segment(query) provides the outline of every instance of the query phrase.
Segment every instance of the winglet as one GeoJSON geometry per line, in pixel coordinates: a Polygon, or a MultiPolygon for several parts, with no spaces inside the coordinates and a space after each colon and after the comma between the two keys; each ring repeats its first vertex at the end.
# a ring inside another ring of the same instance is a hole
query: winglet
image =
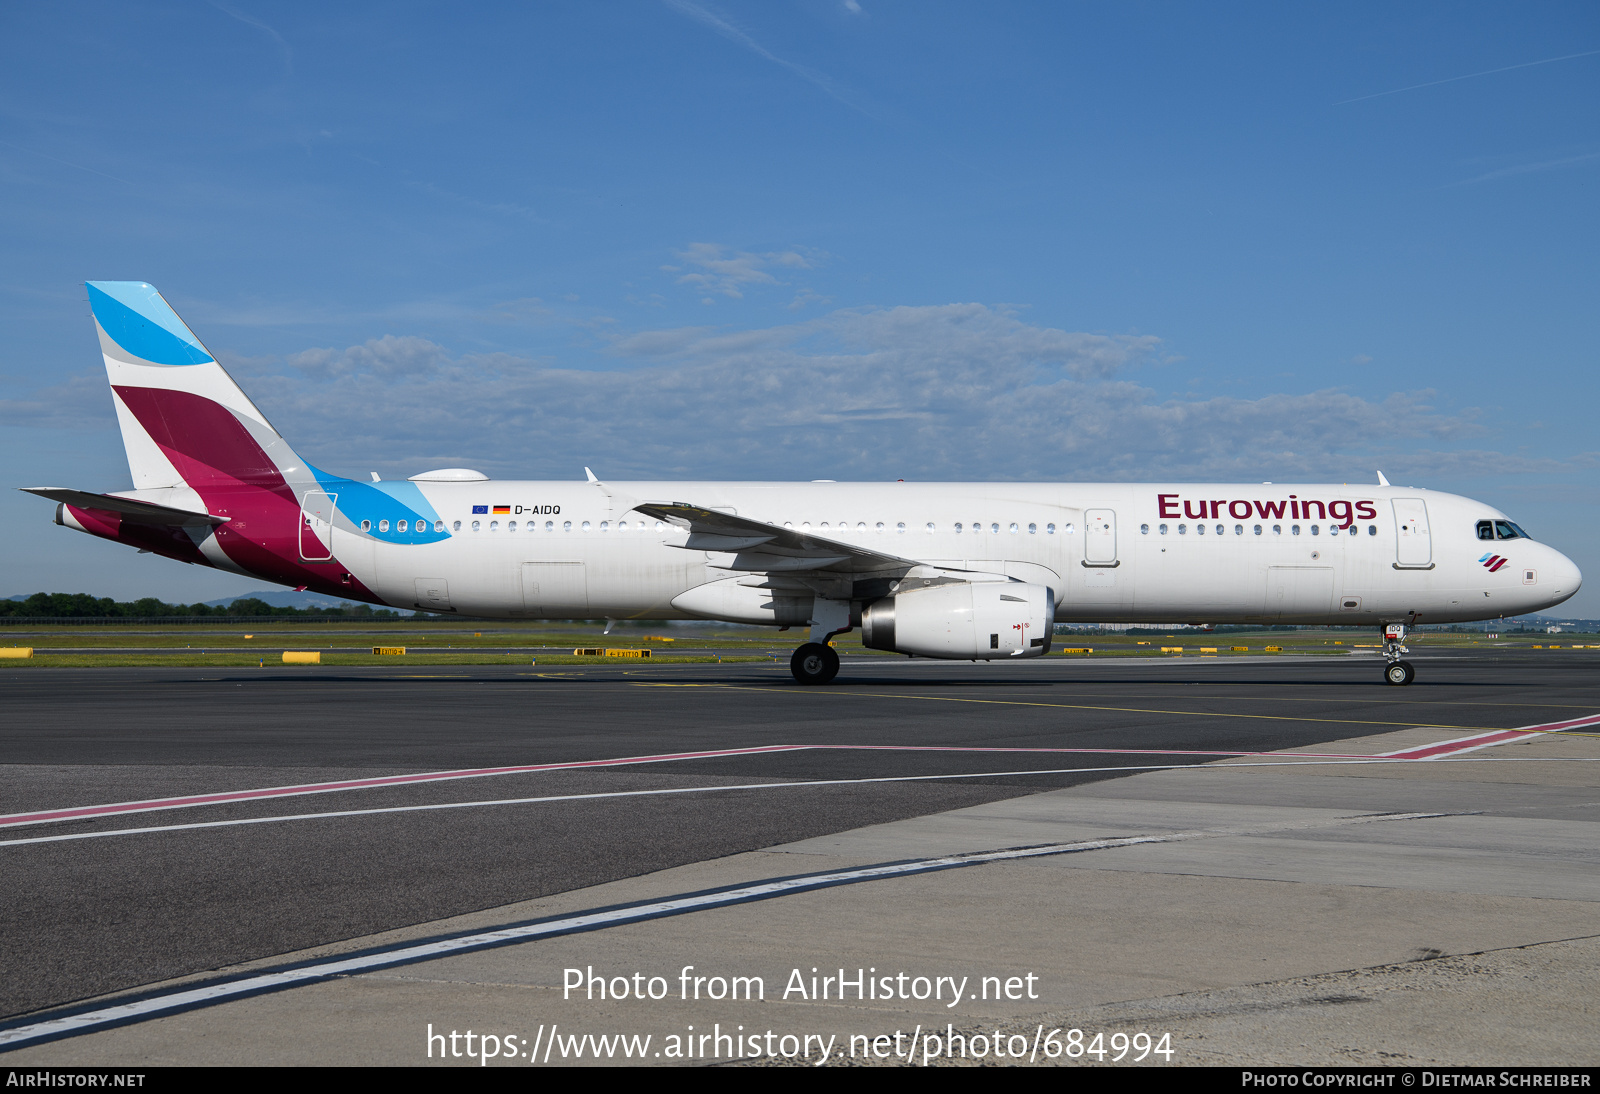
{"type": "Polygon", "coordinates": [[[1378,470],[1377,475],[1380,486],[1387,487],[1391,485],[1382,472],[1378,470]]]}
{"type": "Polygon", "coordinates": [[[588,483],[598,483],[599,481],[590,468],[585,465],[584,469],[588,483]]]}

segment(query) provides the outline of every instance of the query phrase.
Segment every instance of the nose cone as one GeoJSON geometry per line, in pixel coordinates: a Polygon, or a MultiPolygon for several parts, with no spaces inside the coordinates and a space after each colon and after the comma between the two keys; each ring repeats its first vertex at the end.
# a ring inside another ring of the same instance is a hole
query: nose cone
{"type": "Polygon", "coordinates": [[[1579,591],[1582,583],[1582,575],[1577,565],[1564,555],[1550,548],[1550,557],[1544,564],[1544,572],[1540,576],[1540,585],[1549,592],[1547,606],[1553,606],[1568,600],[1579,591]]]}

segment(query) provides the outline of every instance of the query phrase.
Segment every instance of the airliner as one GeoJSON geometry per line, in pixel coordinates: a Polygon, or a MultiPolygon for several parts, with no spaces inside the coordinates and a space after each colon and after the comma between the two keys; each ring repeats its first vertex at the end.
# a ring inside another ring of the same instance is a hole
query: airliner
{"type": "Polygon", "coordinates": [[[105,495],[54,486],[27,489],[56,502],[55,523],[168,558],[368,603],[435,613],[511,619],[695,619],[810,629],[790,663],[801,684],[826,684],[840,669],[830,638],[858,627],[867,648],[923,658],[988,661],[1042,657],[1050,651],[1054,624],[1070,622],[1362,625],[1380,632],[1385,682],[1405,686],[1415,677],[1404,642],[1408,628],[1511,616],[1554,607],[1579,591],[1580,569],[1492,506],[1451,494],[1389,485],[1313,484],[610,481],[586,469],[584,481],[500,481],[464,467],[424,471],[404,481],[361,481],[320,470],[297,454],[151,284],[91,281],[87,287],[134,488],[105,495]]]}

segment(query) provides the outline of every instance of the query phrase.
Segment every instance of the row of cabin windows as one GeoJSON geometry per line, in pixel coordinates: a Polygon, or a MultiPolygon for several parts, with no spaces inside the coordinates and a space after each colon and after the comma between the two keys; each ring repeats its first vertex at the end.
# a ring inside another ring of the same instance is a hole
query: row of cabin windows
{"type": "MultiPolygon", "coordinates": [[[[980,521],[967,526],[958,521],[951,528],[956,535],[969,530],[971,534],[981,534],[985,528],[980,521]]],[[[645,531],[649,525],[643,521],[619,521],[614,524],[617,531],[624,532],[634,529],[645,531]]],[[[820,522],[818,532],[848,533],[851,529],[849,522],[840,522],[835,529],[827,522],[820,522]]],[[[1020,534],[1024,527],[1017,523],[1009,523],[1005,529],[1011,534],[1020,534]]],[[[1043,534],[1051,535],[1058,534],[1056,523],[1046,523],[1043,534]]],[[[601,532],[610,532],[613,526],[611,521],[600,521],[597,528],[601,532]]],[[[582,533],[594,530],[594,525],[587,520],[577,524],[582,533]]],[[[497,533],[501,528],[501,521],[488,521],[488,531],[497,533]]],[[[989,534],[1001,534],[1002,525],[991,522],[988,526],[989,534]]],[[[1061,526],[1061,534],[1075,534],[1075,525],[1068,523],[1061,526]]],[[[518,521],[507,521],[504,529],[509,532],[518,532],[518,521]]],[[[1039,524],[1030,523],[1026,525],[1026,534],[1039,534],[1039,524]]],[[[894,526],[895,533],[904,534],[909,529],[906,523],[900,522],[894,526]]],[[[574,530],[574,521],[563,521],[561,531],[570,532],[574,530]]],[[[556,521],[545,521],[543,530],[550,532],[556,531],[556,521]]],[[[469,529],[474,532],[482,531],[482,521],[472,521],[469,529]]],[[[854,525],[857,532],[866,533],[869,527],[865,521],[854,525]]],[[[925,525],[925,531],[931,535],[937,531],[936,523],[930,522],[925,525]]],[[[872,528],[881,534],[887,530],[885,522],[878,522],[872,528]]],[[[526,531],[537,531],[537,522],[530,521],[525,523],[526,531]]],[[[379,531],[388,531],[389,521],[379,521],[379,531]]],[[[800,524],[800,531],[811,531],[810,521],[800,524]]],[[[406,521],[399,521],[397,531],[406,532],[406,521]]],[[[459,532],[462,528],[462,521],[454,521],[453,530],[459,532]]],[[[434,523],[434,531],[443,531],[443,521],[434,523]]],[[[426,531],[426,522],[417,521],[418,531],[426,531]]],[[[659,532],[666,526],[658,520],[653,526],[659,532]]],[[[363,521],[362,530],[370,530],[371,521],[363,521]]],[[[784,528],[793,529],[794,525],[786,521],[784,528]]]]}
{"type": "MultiPolygon", "coordinates": [[[[429,529],[428,521],[419,518],[415,523],[415,532],[420,533],[426,533],[429,529]]],[[[408,520],[401,519],[395,523],[395,531],[403,533],[408,531],[408,520]]],[[[385,519],[377,522],[379,532],[389,532],[391,525],[390,521],[385,519]]],[[[444,532],[445,522],[441,520],[437,520],[432,523],[432,532],[444,532]]],[[[363,531],[368,532],[372,530],[373,522],[369,520],[362,520],[360,526],[363,531]]],[[[456,530],[460,529],[460,522],[456,522],[456,530]]]]}
{"type": "MultiPolygon", "coordinates": [[[[956,534],[982,534],[986,528],[981,521],[966,526],[958,521],[950,529],[956,534]]],[[[841,522],[832,530],[828,522],[821,522],[818,531],[850,532],[849,522],[841,522]]],[[[421,533],[429,531],[428,521],[419,519],[415,523],[415,531],[421,533]]],[[[394,529],[402,534],[408,531],[408,520],[398,520],[394,529]]],[[[630,531],[630,521],[620,521],[615,524],[617,532],[630,531]]],[[[989,534],[1001,534],[1001,524],[992,522],[987,526],[989,534]]],[[[437,520],[432,523],[432,532],[444,532],[445,521],[437,520]]],[[[1074,535],[1075,525],[1068,523],[1061,526],[1061,534],[1074,535]]],[[[379,520],[378,531],[385,533],[390,530],[390,520],[379,520]]],[[[1057,524],[1047,523],[1044,527],[1045,535],[1057,534],[1057,524]]],[[[1021,526],[1014,522],[1005,526],[1008,533],[1019,534],[1021,526]]],[[[518,521],[506,521],[505,531],[518,532],[518,521]]],[[[613,522],[601,521],[598,526],[600,532],[610,532],[613,522]]],[[[1197,523],[1194,527],[1197,535],[1207,535],[1207,525],[1197,523]]],[[[1339,535],[1343,526],[1330,524],[1327,531],[1331,535],[1339,535]]],[[[906,523],[899,522],[893,528],[898,535],[908,531],[906,523]]],[[[1037,534],[1040,528],[1035,522],[1026,525],[1027,534],[1037,534]]],[[[923,530],[930,535],[936,533],[937,525],[929,521],[923,530]]],[[[631,525],[639,531],[647,530],[647,521],[636,521],[631,525]]],[[[1255,536],[1264,535],[1264,525],[1256,524],[1251,527],[1255,536]]],[[[544,521],[544,531],[555,532],[556,521],[544,521]]],[[[1244,524],[1234,524],[1233,535],[1245,535],[1244,524]]],[[[500,531],[501,521],[489,521],[489,532],[500,531]]],[[[565,520],[561,525],[562,531],[571,532],[575,522],[565,520]]],[[[1283,525],[1275,524],[1270,527],[1273,535],[1283,535],[1283,525]]],[[[588,520],[579,524],[581,532],[590,532],[593,526],[588,520]]],[[[1302,530],[1300,524],[1292,524],[1289,533],[1298,537],[1302,530]]],[[[1226,525],[1216,524],[1213,534],[1226,535],[1226,525]]],[[[864,521],[854,525],[857,532],[865,533],[869,527],[864,521]]],[[[530,532],[538,530],[537,521],[527,521],[525,529],[530,532]]],[[[879,533],[886,532],[886,524],[878,521],[872,529],[879,533]]],[[[1320,535],[1320,525],[1311,524],[1308,530],[1312,536],[1320,535]]],[[[1177,524],[1177,534],[1188,534],[1188,524],[1177,524]]],[[[473,532],[480,532],[482,522],[472,520],[470,527],[473,532]]],[[[1158,534],[1169,535],[1169,525],[1157,525],[1158,534]]],[[[1359,526],[1351,525],[1345,531],[1350,535],[1359,535],[1359,526]]],[[[362,520],[362,531],[372,531],[372,521],[362,520]]],[[[1150,524],[1140,524],[1140,534],[1150,534],[1150,524]]],[[[462,521],[454,521],[451,530],[458,532],[462,530],[462,521]]],[[[1370,536],[1377,536],[1377,525],[1369,525],[1367,531],[1370,536]]],[[[658,521],[653,524],[656,531],[664,530],[665,523],[658,521]]],[[[800,531],[810,531],[811,523],[802,522],[800,531]]],[[[783,527],[793,529],[794,525],[786,521],[783,527]]],[[[1480,525],[1479,538],[1486,538],[1480,525]]],[[[1514,534],[1500,538],[1518,538],[1514,534]]],[[[1490,537],[1496,529],[1491,524],[1490,537]]],[[[1494,524],[1505,525],[1510,523],[1501,521],[1494,524]]]]}
{"type": "MultiPolygon", "coordinates": [[[[955,534],[982,534],[985,530],[984,522],[974,522],[969,525],[962,522],[956,522],[948,529],[955,534]]],[[[836,527],[830,528],[829,522],[822,522],[816,527],[818,532],[846,533],[851,530],[850,522],[839,522],[836,527]]],[[[1021,534],[1024,526],[1012,521],[1004,527],[1009,534],[1021,534]]],[[[898,522],[892,527],[895,534],[905,534],[910,530],[906,522],[898,522]]],[[[871,530],[880,534],[889,531],[889,526],[884,522],[875,522],[871,530]]],[[[1043,529],[1045,535],[1056,535],[1058,530],[1056,523],[1046,523],[1043,529]]],[[[987,525],[989,534],[1000,534],[1003,526],[995,521],[987,525]]],[[[923,531],[928,534],[934,534],[939,530],[936,522],[926,522],[923,531]]],[[[1027,534],[1039,534],[1040,526],[1034,522],[1025,525],[1027,534]]],[[[869,529],[867,522],[857,522],[853,529],[859,533],[866,533],[869,529]]],[[[1074,534],[1075,528],[1072,523],[1061,525],[1061,534],[1074,534]]],[[[799,526],[799,531],[808,532],[812,530],[811,522],[802,522],[799,526]]],[[[796,525],[786,521],[782,527],[793,530],[796,525]]]]}
{"type": "MultiPolygon", "coordinates": [[[[1349,535],[1354,536],[1360,534],[1360,527],[1353,524],[1347,527],[1334,524],[1328,526],[1328,534],[1337,536],[1342,531],[1349,535]]],[[[1283,525],[1273,523],[1270,527],[1271,535],[1283,535],[1283,525]]],[[[1217,523],[1214,527],[1214,534],[1219,536],[1227,534],[1226,525],[1217,523]]],[[[1194,527],[1196,535],[1207,535],[1207,525],[1197,523],[1194,527]]],[[[1241,536],[1245,534],[1245,525],[1236,523],[1233,527],[1233,534],[1241,536]]],[[[1300,524],[1291,524],[1289,534],[1297,536],[1303,532],[1300,524]]],[[[1157,527],[1158,535],[1169,535],[1169,525],[1160,523],[1157,527]]],[[[1260,536],[1264,534],[1264,525],[1256,524],[1252,526],[1253,535],[1260,536]]],[[[1177,524],[1176,529],[1178,535],[1187,534],[1189,525],[1185,524],[1177,524]]],[[[1320,525],[1313,524],[1308,526],[1310,534],[1315,536],[1320,534],[1320,525]]],[[[1376,525],[1369,525],[1366,532],[1371,536],[1375,536],[1379,533],[1376,525]]],[[[1140,529],[1141,534],[1149,534],[1152,527],[1148,524],[1141,524],[1140,529]]]]}

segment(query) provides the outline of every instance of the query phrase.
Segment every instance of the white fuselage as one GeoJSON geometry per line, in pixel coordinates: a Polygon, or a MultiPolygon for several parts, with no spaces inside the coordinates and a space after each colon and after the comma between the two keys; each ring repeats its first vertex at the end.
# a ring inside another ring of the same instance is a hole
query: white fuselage
{"type": "Polygon", "coordinates": [[[1477,523],[1506,515],[1466,497],[1409,488],[1336,485],[1195,484],[846,483],[426,481],[350,485],[374,500],[349,512],[340,498],[332,550],[359,580],[389,604],[495,617],[780,620],[754,612],[706,609],[707,599],[684,595],[713,582],[749,587],[761,580],[728,568],[732,556],[682,548],[684,531],[626,508],[641,502],[682,501],[939,567],[1006,575],[1053,589],[1056,621],[1339,624],[1446,623],[1509,616],[1548,608],[1574,595],[1582,579],[1575,565],[1558,551],[1530,539],[1480,540],[1477,523]],[[427,519],[425,534],[383,515],[384,497],[427,519]]]}

